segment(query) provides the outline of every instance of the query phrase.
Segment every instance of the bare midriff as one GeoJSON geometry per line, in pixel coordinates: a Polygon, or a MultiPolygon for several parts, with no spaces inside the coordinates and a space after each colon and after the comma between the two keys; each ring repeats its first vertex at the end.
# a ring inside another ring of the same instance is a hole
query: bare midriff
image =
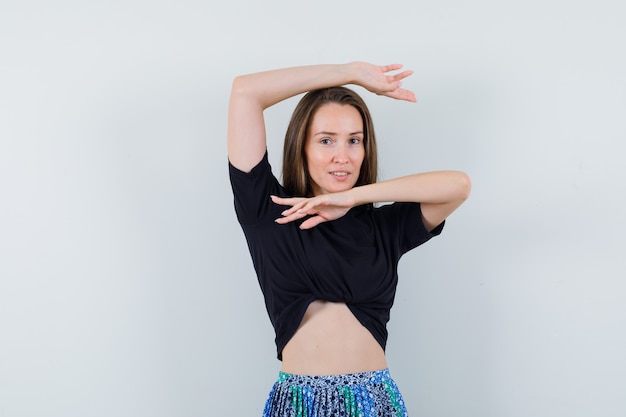
{"type": "Polygon", "coordinates": [[[284,348],[282,354],[282,371],[287,373],[303,375],[331,375],[375,371],[387,368],[384,350],[372,335],[356,318],[345,303],[336,303],[318,300],[310,304],[297,331],[284,348]]]}

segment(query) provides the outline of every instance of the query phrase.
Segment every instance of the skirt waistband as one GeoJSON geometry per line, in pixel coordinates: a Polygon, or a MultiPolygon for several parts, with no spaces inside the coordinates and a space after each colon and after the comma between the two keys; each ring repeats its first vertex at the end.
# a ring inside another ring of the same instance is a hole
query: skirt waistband
{"type": "Polygon", "coordinates": [[[330,386],[337,385],[344,386],[365,385],[381,383],[392,381],[390,374],[389,369],[382,370],[347,374],[314,376],[293,374],[283,372],[279,372],[277,382],[281,383],[287,381],[289,384],[314,387],[317,386],[330,386]]]}

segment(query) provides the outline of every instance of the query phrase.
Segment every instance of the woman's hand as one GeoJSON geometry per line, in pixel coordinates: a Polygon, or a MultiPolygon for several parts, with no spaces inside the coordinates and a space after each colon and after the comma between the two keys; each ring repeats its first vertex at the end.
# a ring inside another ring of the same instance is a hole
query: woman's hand
{"type": "Polygon", "coordinates": [[[389,72],[398,70],[402,68],[402,64],[395,64],[383,66],[379,66],[363,62],[355,62],[348,64],[353,66],[356,77],[353,83],[363,87],[373,93],[404,101],[416,102],[415,94],[411,91],[401,88],[401,81],[414,73],[410,70],[406,70],[392,75],[387,75],[389,72]]]}
{"type": "Polygon", "coordinates": [[[289,206],[291,207],[281,213],[283,217],[276,219],[276,223],[285,224],[295,221],[307,216],[311,216],[300,225],[300,229],[309,229],[314,227],[323,222],[335,220],[344,216],[355,204],[355,200],[351,197],[349,192],[334,193],[326,194],[310,198],[282,198],[275,196],[271,196],[273,202],[280,205],[289,206]]]}

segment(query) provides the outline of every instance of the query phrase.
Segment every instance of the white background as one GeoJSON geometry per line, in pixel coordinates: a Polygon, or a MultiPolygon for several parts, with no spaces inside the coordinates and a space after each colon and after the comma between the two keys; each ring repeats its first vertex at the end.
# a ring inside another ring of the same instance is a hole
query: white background
{"type": "MultiPolygon", "coordinates": [[[[418,104],[402,103],[366,94],[379,136],[382,179],[433,169],[464,169],[473,179],[473,195],[450,219],[443,235],[403,257],[398,292],[389,327],[388,362],[413,416],[446,417],[623,417],[626,413],[626,244],[624,150],[626,135],[626,7],[620,0],[438,1],[189,1],[32,1],[4,1],[0,7],[0,417],[61,416],[258,416],[279,368],[270,326],[242,234],[235,218],[227,175],[226,114],[231,79],[238,74],[286,66],[363,60],[381,64],[399,62],[416,72],[404,85],[417,93],[418,104]]],[[[283,133],[295,102],[294,98],[267,111],[270,160],[279,173],[283,133]]]]}

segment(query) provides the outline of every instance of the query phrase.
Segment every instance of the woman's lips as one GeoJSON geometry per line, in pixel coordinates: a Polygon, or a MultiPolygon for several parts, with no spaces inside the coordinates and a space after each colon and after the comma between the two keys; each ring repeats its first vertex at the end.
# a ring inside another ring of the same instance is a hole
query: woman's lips
{"type": "Polygon", "coordinates": [[[342,181],[348,178],[350,174],[350,172],[344,171],[331,171],[330,174],[331,175],[336,179],[342,181]]]}

